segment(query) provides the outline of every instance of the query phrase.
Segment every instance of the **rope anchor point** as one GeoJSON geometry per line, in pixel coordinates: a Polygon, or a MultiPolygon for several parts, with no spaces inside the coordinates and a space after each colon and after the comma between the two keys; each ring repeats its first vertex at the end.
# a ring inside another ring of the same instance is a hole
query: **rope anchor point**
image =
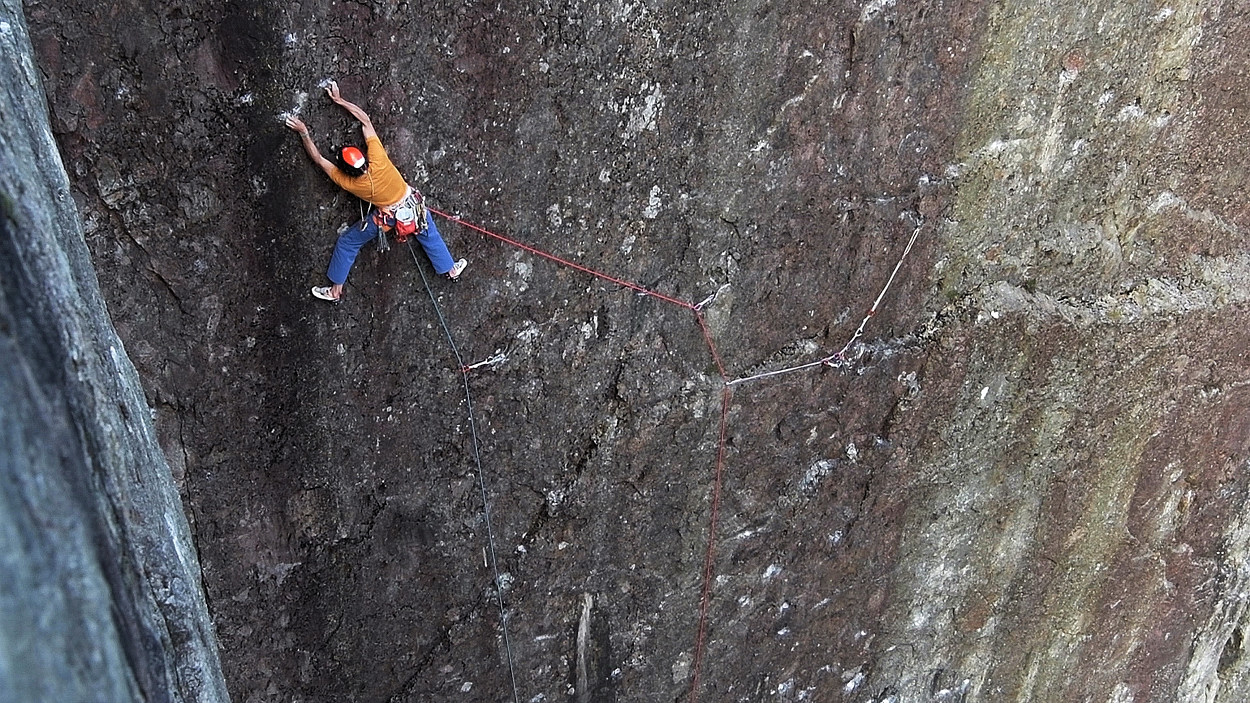
{"type": "Polygon", "coordinates": [[[696,312],[700,312],[708,305],[715,301],[723,291],[729,287],[728,283],[722,285],[714,292],[702,301],[690,307],[696,312]]]}
{"type": "Polygon", "coordinates": [[[472,364],[462,365],[461,369],[463,373],[485,366],[495,366],[503,363],[507,361],[507,355],[500,350],[496,350],[495,355],[481,361],[472,364]]]}

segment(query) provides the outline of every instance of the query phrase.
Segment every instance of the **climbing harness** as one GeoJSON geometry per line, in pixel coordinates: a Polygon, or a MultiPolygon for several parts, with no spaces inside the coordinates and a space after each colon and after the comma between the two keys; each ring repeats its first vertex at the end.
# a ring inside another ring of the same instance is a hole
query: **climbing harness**
{"type": "Polygon", "coordinates": [[[399,243],[404,243],[410,235],[423,234],[428,227],[426,215],[426,208],[422,194],[409,186],[404,197],[397,203],[379,210],[388,217],[395,233],[396,239],[399,243]]]}
{"type": "Polygon", "coordinates": [[[358,199],[361,215],[360,226],[364,228],[367,217],[378,227],[377,246],[379,252],[389,251],[388,232],[394,232],[396,242],[402,244],[406,242],[409,236],[424,234],[428,228],[424,199],[418,191],[409,187],[403,199],[397,203],[384,207],[370,205],[369,209],[364,208],[367,201],[358,199]]]}

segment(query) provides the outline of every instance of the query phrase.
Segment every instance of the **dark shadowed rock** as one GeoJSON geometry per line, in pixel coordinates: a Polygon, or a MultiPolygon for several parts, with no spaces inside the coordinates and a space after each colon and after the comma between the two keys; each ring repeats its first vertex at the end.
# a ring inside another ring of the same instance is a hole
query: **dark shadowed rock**
{"type": "Polygon", "coordinates": [[[1246,9],[1232,2],[618,1],[199,3],[43,3],[27,2],[53,118],[116,326],[134,357],[191,514],[229,683],[237,700],[755,701],[1238,701],[1246,696],[1248,337],[1246,9]],[[278,116],[298,111],[323,147],[357,138],[356,126],[317,89],[329,77],[369,110],[395,162],[443,211],[684,302],[704,301],[707,330],[731,379],[820,360],[846,345],[919,227],[917,242],[844,367],[821,367],[732,386],[718,482],[724,379],[690,310],[597,280],[451,222],[440,223],[453,252],[472,261],[463,282],[430,281],[464,363],[508,357],[467,375],[479,438],[470,435],[466,384],[408,249],[362,253],[341,305],[313,301],[338,226],[359,213],[308,161],[278,116]]]}

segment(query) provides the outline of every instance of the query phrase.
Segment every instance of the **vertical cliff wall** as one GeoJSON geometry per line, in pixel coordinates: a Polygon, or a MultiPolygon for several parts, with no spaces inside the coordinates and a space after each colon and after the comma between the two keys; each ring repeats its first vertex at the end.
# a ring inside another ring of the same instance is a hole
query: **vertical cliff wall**
{"type": "Polygon", "coordinates": [[[40,77],[36,68],[19,4],[0,2],[0,132],[0,345],[0,557],[0,701],[34,701],[228,701],[202,588],[195,548],[169,468],[158,445],[139,380],[107,316],[62,163],[51,134],[40,77]]]}
{"type": "Polygon", "coordinates": [[[952,169],[959,173],[934,273],[951,308],[968,312],[945,330],[936,362],[944,365],[926,413],[931,441],[918,467],[900,547],[909,566],[895,574],[894,593],[908,593],[890,618],[889,637],[901,644],[887,659],[921,684],[963,678],[985,698],[1020,700],[1240,700],[1246,696],[1242,595],[1246,577],[1247,289],[1245,59],[1230,43],[1250,30],[1241,3],[1000,3],[984,16],[983,57],[971,79],[952,169]]]}
{"type": "Polygon", "coordinates": [[[54,120],[113,316],[136,361],[192,518],[236,700],[811,700],[1230,701],[1244,698],[1247,456],[1245,74],[1246,9],[1237,2],[623,2],[381,2],[80,4],[26,3],[54,120]],[[451,250],[472,262],[462,283],[433,282],[434,295],[467,362],[505,353],[507,362],[469,375],[484,464],[477,470],[460,375],[409,252],[363,253],[339,306],[313,301],[337,228],[358,210],[311,166],[277,116],[298,111],[323,147],[358,135],[353,122],[317,91],[327,77],[369,110],[398,166],[443,210],[691,303],[720,291],[703,315],[731,378],[821,359],[847,343],[918,226],[921,235],[846,368],[819,368],[732,386],[719,484],[716,476],[723,380],[689,311],[613,287],[444,221],[451,250]],[[485,475],[509,635],[504,638],[478,480],[485,475]],[[712,554],[706,631],[699,637],[707,554],[712,554]]]}

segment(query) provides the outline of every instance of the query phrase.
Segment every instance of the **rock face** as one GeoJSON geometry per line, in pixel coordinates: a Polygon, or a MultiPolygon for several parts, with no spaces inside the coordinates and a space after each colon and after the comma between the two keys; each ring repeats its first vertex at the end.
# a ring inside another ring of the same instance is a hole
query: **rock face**
{"type": "Polygon", "coordinates": [[[115,701],[228,702],[201,582],[195,547],[171,473],[158,444],[139,380],[108,318],[49,123],[45,100],[19,4],[0,2],[0,57],[6,69],[0,77],[0,294],[0,484],[0,701],[115,701]]]}
{"type": "Polygon", "coordinates": [[[190,514],[234,700],[803,701],[1240,701],[1250,693],[1245,652],[1250,411],[1246,54],[1250,20],[1242,3],[1182,1],[744,2],[262,3],[29,3],[27,10],[60,144],[115,324],[135,360],[190,514]],[[313,300],[338,226],[360,214],[309,162],[278,116],[300,112],[321,148],[359,138],[354,123],[316,88],[327,77],[370,112],[394,161],[440,210],[683,302],[711,300],[702,313],[725,375],[689,308],[623,289],[445,220],[439,223],[454,253],[472,262],[460,284],[433,278],[419,251],[362,252],[340,305],[313,300]],[[918,241],[842,367],[822,366],[727,387],[725,381],[826,358],[848,342],[919,227],[918,241]],[[458,367],[500,355],[507,361],[461,374],[458,367]]]}

